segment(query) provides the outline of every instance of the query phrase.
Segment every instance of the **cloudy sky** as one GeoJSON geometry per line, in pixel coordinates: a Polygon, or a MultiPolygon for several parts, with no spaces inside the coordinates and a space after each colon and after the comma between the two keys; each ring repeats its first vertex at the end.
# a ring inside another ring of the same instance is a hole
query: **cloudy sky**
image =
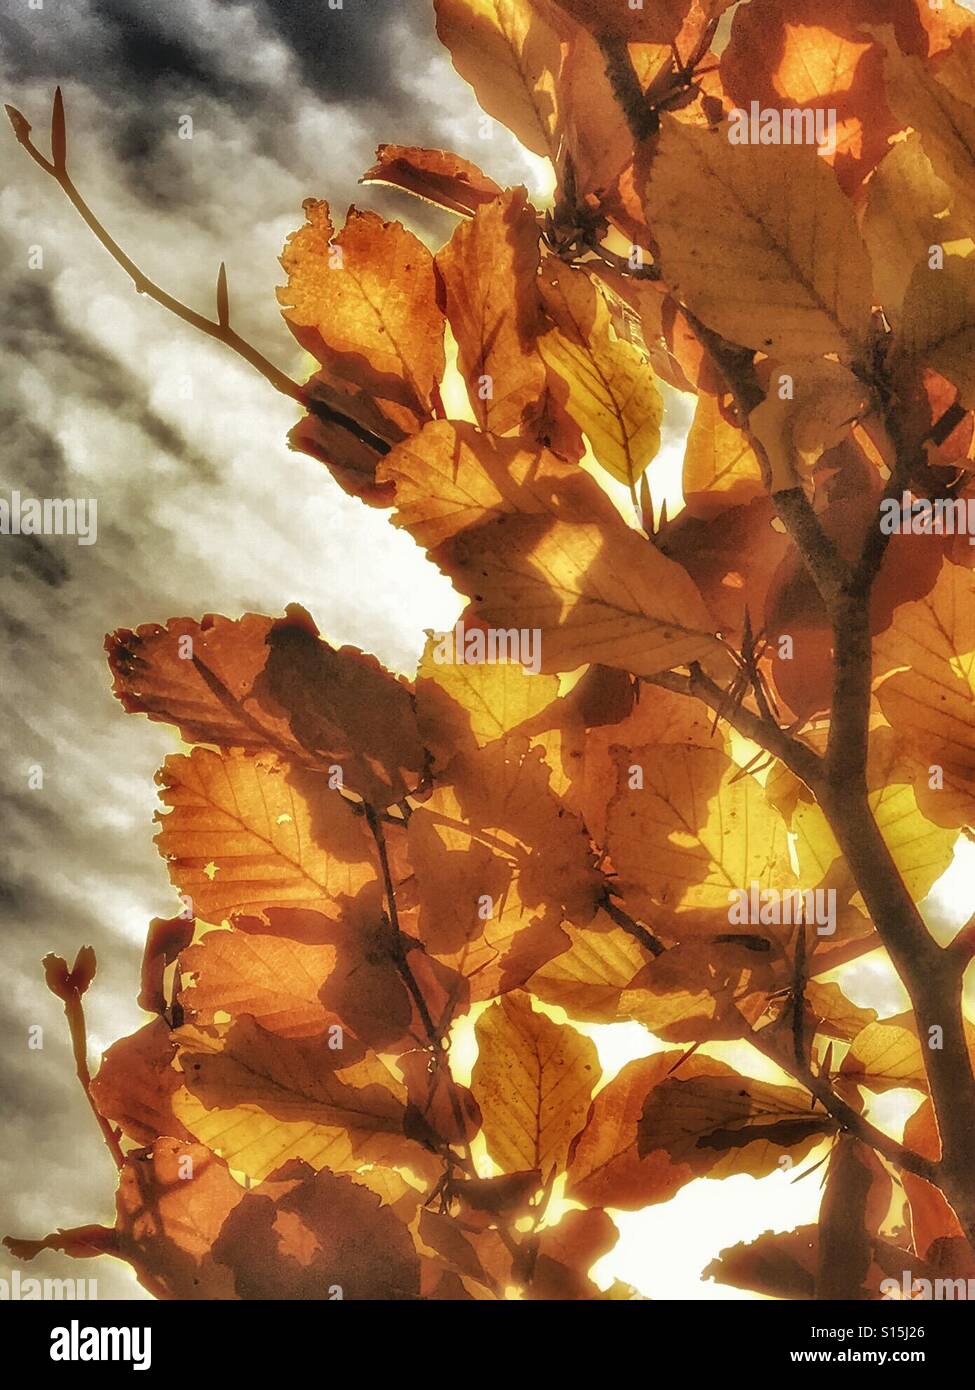
{"type": "MultiPolygon", "coordinates": [[[[0,132],[0,407],[4,442],[0,495],[98,498],[98,544],[79,547],[71,537],[1,538],[3,839],[1,870],[4,941],[0,1231],[28,1235],[112,1216],[113,1169],[75,1082],[60,1005],[43,988],[39,961],[50,950],[71,958],[83,941],[95,944],[101,967],[88,1001],[92,1057],[144,1020],[135,1002],[141,948],[149,918],[176,911],[175,897],[153,845],[154,771],[177,742],[165,727],[124,714],[113,699],[100,645],[107,630],[185,614],[279,612],[293,599],[307,605],[332,641],[356,643],[402,671],[413,667],[425,627],[446,628],[459,611],[459,600],[406,536],[341,492],[317,463],[286,448],[295,408],[242,363],[141,297],[88,233],[51,179],[29,161],[5,126],[0,132]],[[44,1027],[44,1049],[27,1049],[28,1028],[44,1027]],[[29,789],[30,768],[42,768],[43,787],[29,789]]],[[[0,0],[5,39],[0,58],[1,95],[27,116],[43,149],[55,84],[64,89],[71,175],[114,236],[148,275],[193,306],[211,313],[217,265],[228,264],[234,326],[294,376],[302,362],[276,307],[277,257],[308,196],[326,197],[341,214],[352,201],[407,221],[434,247],[450,233],[452,219],[392,191],[356,187],[380,141],[455,148],[499,179],[538,186],[543,172],[498,125],[483,140],[478,109],[435,41],[431,0],[348,0],[336,11],[323,0],[197,0],[180,4],[141,0],[0,0]],[[178,138],[185,116],[192,117],[193,139],[178,138]]],[[[653,1293],[694,1292],[697,1272],[723,1244],[813,1217],[819,1191],[792,1189],[784,1179],[766,1184],[758,1205],[726,1184],[686,1191],[672,1207],[629,1219],[613,1271],[653,1293]]],[[[31,1273],[98,1277],[100,1297],[142,1297],[126,1268],[108,1260],[90,1266],[49,1256],[31,1273]]],[[[631,1033],[616,1033],[602,1045],[620,1061],[637,1050],[631,1033]]]]}

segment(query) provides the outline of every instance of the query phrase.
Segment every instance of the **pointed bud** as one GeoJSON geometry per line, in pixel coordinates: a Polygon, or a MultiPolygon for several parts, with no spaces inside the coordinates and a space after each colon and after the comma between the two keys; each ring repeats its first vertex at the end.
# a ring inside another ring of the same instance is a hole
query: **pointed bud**
{"type": "Polygon", "coordinates": [[[226,268],[225,263],[221,262],[218,274],[217,285],[217,310],[218,322],[222,328],[229,328],[229,298],[226,268]]]}
{"type": "Polygon", "coordinates": [[[56,170],[61,171],[65,170],[66,154],[66,133],[63,100],[60,85],[55,90],[52,112],[52,129],[51,133],[52,161],[56,170]]]}

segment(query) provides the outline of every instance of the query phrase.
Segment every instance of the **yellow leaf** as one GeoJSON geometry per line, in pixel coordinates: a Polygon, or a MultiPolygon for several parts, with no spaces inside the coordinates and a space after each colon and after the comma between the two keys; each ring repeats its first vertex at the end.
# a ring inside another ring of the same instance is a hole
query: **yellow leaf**
{"type": "Polygon", "coordinates": [[[516,441],[501,441],[460,423],[434,422],[386,456],[380,475],[396,484],[396,524],[408,528],[460,590],[472,597],[471,616],[498,629],[539,630],[542,672],[569,671],[592,661],[646,675],[697,659],[725,674],[728,656],[714,634],[714,622],[688,573],[627,525],[591,476],[544,450],[528,449],[516,441]]]}
{"type": "Polygon", "coordinates": [[[502,661],[492,664],[457,661],[442,662],[435,659],[439,641],[432,636],[426,644],[417,675],[415,695],[418,724],[427,747],[441,764],[446,764],[455,753],[485,746],[526,724],[558,698],[558,678],[529,673],[521,662],[502,661]]]}
{"type": "Polygon", "coordinates": [[[730,507],[741,505],[765,493],[760,463],[744,432],[726,421],[714,396],[702,392],[698,397],[696,411],[686,443],[683,466],[683,494],[689,515],[708,520],[730,507]]]}
{"type": "Polygon", "coordinates": [[[947,256],[942,269],[930,269],[926,262],[916,267],[906,293],[900,351],[914,369],[933,367],[957,387],[962,405],[967,410],[975,407],[975,259],[947,256]]]}
{"type": "MultiPolygon", "coordinates": [[[[920,810],[914,784],[914,770],[904,757],[904,751],[891,731],[880,728],[872,732],[868,773],[868,801],[879,829],[909,892],[917,901],[926,895],[951,862],[955,834],[932,823],[920,810]]],[[[800,802],[793,818],[800,873],[806,883],[822,881],[836,865],[843,872],[840,850],[819,804],[800,802]]]]}
{"type": "Polygon", "coordinates": [[[564,1169],[570,1143],[584,1125],[592,1090],[601,1073],[594,1043],[567,1025],[560,1025],[533,1010],[528,996],[508,995],[480,1016],[475,1029],[479,1050],[470,1085],[481,1110],[485,1137],[490,1155],[506,1173],[537,1168],[545,1181],[552,1171],[564,1169]]]}
{"type": "Polygon", "coordinates": [[[503,629],[522,628],[539,631],[540,670],[566,672],[593,661],[645,676],[698,660],[723,672],[727,670],[727,654],[713,633],[714,623],[688,573],[614,516],[600,523],[585,524],[533,517],[513,517],[458,536],[440,562],[457,587],[472,598],[471,614],[481,622],[503,629]]]}
{"type": "Polygon", "coordinates": [[[563,929],[571,942],[569,949],[546,963],[528,980],[527,988],[540,999],[563,1008],[574,1018],[582,1021],[617,1022],[620,997],[647,960],[646,950],[632,935],[613,924],[610,918],[601,912],[590,927],[579,928],[566,924],[563,929]]]}
{"type": "Polygon", "coordinates": [[[512,130],[523,145],[533,153],[554,158],[557,153],[556,126],[556,83],[562,61],[558,35],[529,0],[436,0],[437,34],[450,53],[455,68],[472,87],[482,108],[512,130]]]}
{"type": "Polygon", "coordinates": [[[337,792],[329,790],[323,776],[292,766],[275,755],[248,756],[235,750],[223,754],[196,747],[189,756],[171,755],[158,775],[162,801],[173,810],[160,818],[161,828],[155,840],[180,891],[190,895],[197,914],[215,923],[234,912],[280,906],[333,909],[338,897],[351,897],[378,876],[366,827],[337,792]]]}
{"type": "Polygon", "coordinates": [[[922,1048],[917,1036],[907,1028],[883,1022],[874,1022],[867,1025],[854,1039],[841,1067],[842,1075],[875,1091],[881,1091],[901,1087],[926,1090],[927,1084],[922,1048]]]}
{"type": "Polygon", "coordinates": [[[708,326],[732,341],[779,358],[834,353],[846,361],[862,354],[870,325],[872,294],[869,257],[858,233],[852,205],[843,195],[830,168],[807,146],[731,145],[726,127],[710,132],[671,119],[664,119],[659,150],[652,167],[647,206],[668,284],[708,326]]]}
{"type": "MultiPolygon", "coordinates": [[[[677,913],[677,923],[695,926],[695,914],[706,914],[701,924],[712,931],[721,920],[728,924],[733,895],[757,883],[760,889],[788,890],[795,882],[789,863],[787,835],[781,816],[767,803],[762,786],[750,775],[740,775],[740,769],[722,752],[705,748],[651,745],[618,750],[619,788],[608,815],[607,843],[624,895],[651,909],[654,904],[677,913]],[[642,768],[642,787],[630,786],[632,767],[642,768]]],[[[793,928],[781,926],[773,929],[789,934],[793,928]]]]}
{"type": "Polygon", "coordinates": [[[568,392],[567,409],[588,439],[598,462],[618,481],[633,487],[659,450],[663,405],[652,371],[635,347],[611,336],[609,308],[586,274],[548,261],[540,283],[543,301],[555,328],[539,338],[539,351],[548,368],[565,384],[568,392]]]}
{"type": "Polygon", "coordinates": [[[260,1180],[291,1159],[302,1159],[316,1169],[326,1167],[339,1173],[372,1163],[428,1165],[430,1155],[404,1136],[406,1090],[373,1053],[347,1066],[341,1051],[332,1051],[324,1039],[290,1039],[271,1034],[245,1016],[232,1024],[205,1030],[184,1026],[177,1034],[186,1087],[174,1097],[174,1111],[190,1132],[233,1166],[260,1180]]]}

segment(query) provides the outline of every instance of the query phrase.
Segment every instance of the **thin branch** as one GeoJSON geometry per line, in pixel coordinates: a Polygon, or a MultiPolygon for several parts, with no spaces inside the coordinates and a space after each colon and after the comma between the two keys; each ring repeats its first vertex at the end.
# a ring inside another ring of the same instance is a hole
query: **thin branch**
{"type": "Polygon", "coordinates": [[[640,143],[659,130],[659,115],[650,105],[644,93],[635,70],[624,38],[603,34],[596,37],[605,62],[605,70],[615,97],[626,120],[627,125],[634,140],[640,143]]]}
{"type": "Polygon", "coordinates": [[[119,1133],[99,1111],[91,1093],[91,1078],[87,1057],[87,1033],[82,997],[95,972],[95,957],[91,947],[82,947],[70,973],[63,959],[53,955],[45,957],[44,964],[48,988],[62,1001],[69,1029],[77,1077],[89,1106],[98,1124],[116,1167],[121,1170],[125,1163],[125,1156],[121,1148],[119,1133]]]}
{"type": "Polygon", "coordinates": [[[366,819],[376,844],[384,886],[388,915],[393,941],[392,946],[394,963],[414,1001],[431,1045],[438,1053],[442,1052],[442,1040],[435,1026],[424,996],[410,966],[402,944],[394,887],[382,823],[374,807],[369,803],[364,803],[366,819]]]}
{"type": "Polygon", "coordinates": [[[747,1034],[747,1041],[804,1086],[840,1126],[871,1147],[896,1166],[937,1186],[940,1179],[938,1163],[921,1155],[895,1140],[875,1126],[833,1091],[827,1077],[815,1075],[809,1063],[798,1057],[790,1064],[762,1038],[762,1029],[747,1034]]]}
{"type": "MultiPolygon", "coordinates": [[[[466,1121],[443,1041],[442,1030],[435,1025],[421,988],[411,968],[400,931],[394,886],[382,824],[374,808],[365,802],[367,820],[377,847],[392,938],[391,947],[395,967],[413,999],[423,1024],[435,1063],[443,1079],[457,1129],[458,1143],[464,1147],[468,1171],[474,1172],[469,1143],[465,1139],[466,1121]]],[[[457,1161],[448,1142],[446,1150],[450,1160],[457,1161]]]]}
{"type": "Polygon", "coordinates": [[[658,957],[666,952],[667,948],[650,930],[630,917],[613,899],[608,890],[601,903],[602,908],[614,922],[635,939],[654,957],[658,957]]]}
{"type": "Polygon", "coordinates": [[[687,677],[676,672],[663,672],[651,677],[642,678],[645,683],[699,699],[740,734],[776,757],[815,792],[822,778],[823,761],[814,750],[803,744],[774,723],[770,723],[741,706],[729,706],[727,693],[696,666],[687,677]]]}
{"type": "MultiPolygon", "coordinates": [[[[71,179],[63,162],[53,162],[44,157],[30,138],[31,126],[22,113],[7,104],[6,110],[18,140],[30,156],[61,188],[99,242],[132,281],[138,293],[145,295],[195,329],[228,347],[253,367],[278,391],[296,401],[312,414],[341,428],[378,453],[384,455],[390,451],[389,443],[348,416],[317,398],[276,366],[230,326],[225,268],[221,265],[217,281],[218,318],[212,320],[192,309],[158,286],[131,259],[105,229],[71,179]]],[[[57,87],[55,97],[55,111],[63,112],[60,91],[57,87]]]]}

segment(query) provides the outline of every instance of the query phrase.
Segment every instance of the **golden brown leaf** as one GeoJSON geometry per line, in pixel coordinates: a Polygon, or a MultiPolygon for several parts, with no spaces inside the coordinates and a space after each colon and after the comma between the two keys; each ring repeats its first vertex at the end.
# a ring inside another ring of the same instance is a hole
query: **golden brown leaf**
{"type": "Polygon", "coordinates": [[[844,198],[829,167],[809,147],[732,145],[726,130],[706,131],[666,119],[648,188],[648,209],[668,284],[708,326],[735,343],[761,350],[777,358],[835,353],[844,361],[862,354],[870,325],[872,293],[869,259],[856,227],[852,205],[844,198]]]}
{"type": "Polygon", "coordinates": [[[406,1090],[374,1053],[353,1061],[323,1038],[297,1039],[273,1035],[246,1017],[207,1029],[185,1026],[177,1032],[185,1087],[174,1099],[174,1109],[188,1130],[233,1166],[260,1180],[288,1161],[299,1157],[316,1169],[327,1167],[334,1171],[353,1171],[368,1163],[423,1165],[424,1149],[405,1137],[406,1090]]]}
{"type": "Polygon", "coordinates": [[[322,776],[290,765],[273,754],[252,756],[236,751],[221,754],[199,747],[190,754],[169,756],[158,776],[162,800],[172,811],[160,816],[161,828],[155,840],[180,891],[190,896],[199,915],[217,923],[230,913],[279,906],[297,906],[327,911],[342,897],[354,897],[361,887],[377,877],[372,847],[364,822],[322,776]]]}
{"type": "Polygon", "coordinates": [[[120,1039],[105,1052],[99,1070],[90,1083],[90,1092],[98,1112],[139,1144],[151,1145],[161,1134],[188,1141],[192,1138],[173,1112],[173,1097],[181,1084],[181,1078],[174,1066],[176,1047],[170,1028],[162,1018],[156,1018],[130,1036],[120,1039]]]}
{"type": "Polygon", "coordinates": [[[362,176],[359,182],[385,184],[402,189],[460,215],[472,216],[478,209],[501,195],[501,188],[473,164],[459,156],[449,152],[381,143],[377,150],[377,163],[362,176]]]}
{"type": "Polygon", "coordinates": [[[547,259],[540,283],[545,308],[554,327],[539,337],[538,348],[544,362],[567,389],[566,408],[587,437],[597,461],[616,479],[633,488],[658,452],[663,404],[651,371],[635,347],[611,336],[609,312],[602,297],[587,275],[547,259]]]}
{"type": "Polygon", "coordinates": [[[556,84],[562,61],[558,35],[530,0],[436,0],[437,32],[459,74],[473,87],[480,107],[512,130],[522,144],[534,153],[554,158],[557,151],[556,130],[556,84]]]}
{"type": "Polygon", "coordinates": [[[706,520],[722,513],[730,507],[741,505],[765,493],[760,463],[743,431],[728,423],[713,396],[701,393],[685,446],[682,483],[685,503],[689,514],[706,520]]]}
{"type": "Polygon", "coordinates": [[[567,1025],[560,1025],[534,1010],[527,996],[508,995],[481,1015],[475,1027],[479,1050],[472,1077],[472,1090],[482,1112],[484,1132],[490,1155],[509,1174],[526,1168],[539,1169],[544,1179],[565,1166],[569,1145],[584,1123],[592,1089],[601,1074],[593,1042],[567,1025]]]}
{"type": "Polygon", "coordinates": [[[437,303],[432,258],[422,243],[399,223],[385,222],[375,214],[351,209],[344,229],[334,235],[327,203],[306,200],[306,224],[288,239],[281,259],[289,284],[278,292],[286,320],[300,343],[324,365],[328,380],[367,390],[370,396],[388,403],[390,417],[406,429],[414,429],[433,414],[435,394],[444,370],[443,315],[437,303]]]}
{"type": "Polygon", "coordinates": [[[516,188],[477,211],[472,221],[461,223],[436,258],[437,270],[444,287],[447,316],[458,346],[458,363],[478,425],[496,435],[528,433],[539,415],[545,384],[545,366],[534,345],[540,325],[540,305],[537,283],[539,229],[524,188],[516,188]]]}

